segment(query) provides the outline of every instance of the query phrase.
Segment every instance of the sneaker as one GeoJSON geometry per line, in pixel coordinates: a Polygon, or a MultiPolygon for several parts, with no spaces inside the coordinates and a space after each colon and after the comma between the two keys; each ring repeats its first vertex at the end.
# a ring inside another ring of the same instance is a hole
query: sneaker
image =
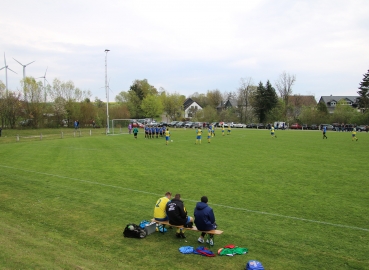
{"type": "Polygon", "coordinates": [[[199,244],[200,243],[204,243],[204,239],[200,237],[198,239],[199,244]]]}
{"type": "Polygon", "coordinates": [[[182,232],[181,231],[180,236],[181,238],[185,239],[186,237],[184,233],[182,232]]]}
{"type": "Polygon", "coordinates": [[[206,243],[208,243],[210,246],[214,246],[214,243],[213,238],[210,238],[210,240],[208,239],[207,238],[206,243]]]}

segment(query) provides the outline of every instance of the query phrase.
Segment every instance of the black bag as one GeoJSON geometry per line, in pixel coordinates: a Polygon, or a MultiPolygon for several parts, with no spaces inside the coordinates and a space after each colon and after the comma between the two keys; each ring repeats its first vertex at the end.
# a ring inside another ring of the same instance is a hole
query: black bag
{"type": "Polygon", "coordinates": [[[128,224],[125,228],[123,232],[123,236],[129,238],[145,238],[146,236],[146,231],[139,226],[135,224],[128,224]]]}
{"type": "Polygon", "coordinates": [[[183,227],[188,228],[193,228],[193,222],[190,222],[188,223],[183,227]]]}

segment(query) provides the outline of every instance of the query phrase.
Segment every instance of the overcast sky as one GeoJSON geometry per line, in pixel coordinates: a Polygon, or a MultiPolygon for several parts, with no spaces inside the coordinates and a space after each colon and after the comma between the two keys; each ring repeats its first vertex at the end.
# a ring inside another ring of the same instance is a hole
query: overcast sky
{"type": "MultiPolygon", "coordinates": [[[[4,66],[4,52],[8,66],[18,74],[8,72],[8,84],[10,91],[19,89],[24,70],[13,58],[24,64],[37,61],[26,67],[26,76],[43,77],[48,66],[46,77],[51,84],[55,77],[63,81],[71,80],[82,90],[91,90],[93,99],[97,97],[106,102],[105,83],[105,49],[111,50],[107,55],[107,71],[111,89],[108,100],[112,101],[119,92],[128,90],[134,79],[145,79],[158,89],[162,87],[169,92],[175,92],[188,96],[196,92],[205,93],[209,90],[236,91],[242,78],[251,77],[256,84],[270,80],[273,85],[283,71],[296,75],[296,82],[293,88],[293,94],[314,95],[317,100],[323,95],[357,95],[358,86],[369,67],[369,0],[312,0],[308,1],[288,0],[220,0],[188,0],[184,1],[168,0],[101,1],[93,0],[41,0],[33,1],[23,0],[0,1],[0,68],[4,66]]],[[[5,83],[5,69],[0,71],[0,79],[5,83]]]]}

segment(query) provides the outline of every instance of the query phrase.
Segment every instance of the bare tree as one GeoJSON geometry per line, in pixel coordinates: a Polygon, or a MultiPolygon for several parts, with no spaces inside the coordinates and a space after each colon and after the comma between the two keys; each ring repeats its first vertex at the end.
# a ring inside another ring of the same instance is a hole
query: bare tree
{"type": "Polygon", "coordinates": [[[240,85],[238,89],[237,101],[238,113],[240,120],[241,123],[245,123],[253,117],[251,117],[252,111],[249,109],[251,108],[250,99],[253,92],[256,91],[256,87],[253,84],[252,78],[250,77],[246,77],[248,78],[241,78],[240,81],[240,85]]]}
{"type": "Polygon", "coordinates": [[[295,81],[296,81],[296,77],[295,75],[291,75],[287,73],[284,71],[280,76],[278,80],[277,80],[275,84],[278,91],[281,97],[285,104],[285,107],[289,106],[288,105],[289,96],[291,96],[292,92],[292,87],[295,81]]]}

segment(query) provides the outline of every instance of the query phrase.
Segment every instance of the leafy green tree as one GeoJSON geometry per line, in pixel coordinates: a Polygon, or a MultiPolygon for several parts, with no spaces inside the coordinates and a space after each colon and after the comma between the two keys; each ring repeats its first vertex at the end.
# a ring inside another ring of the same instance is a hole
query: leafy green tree
{"type": "Polygon", "coordinates": [[[275,90],[272,86],[268,80],[265,87],[264,86],[261,81],[260,82],[254,95],[252,101],[253,99],[253,106],[255,115],[259,118],[259,122],[264,123],[266,119],[266,117],[269,111],[270,111],[277,105],[278,101],[277,95],[275,90]]]}
{"type": "Polygon", "coordinates": [[[142,118],[146,116],[142,109],[141,105],[144,99],[149,95],[157,96],[158,92],[156,88],[150,85],[146,79],[141,80],[135,80],[128,91],[123,91],[118,94],[115,98],[116,102],[126,103],[130,113],[131,117],[136,118],[142,118]]]}
{"type": "Polygon", "coordinates": [[[181,117],[181,106],[183,105],[185,98],[184,96],[177,93],[172,93],[174,94],[166,93],[164,90],[161,95],[162,102],[163,106],[163,110],[164,110],[171,120],[174,120],[181,117]]]}
{"type": "Polygon", "coordinates": [[[37,127],[41,124],[42,125],[42,121],[44,110],[45,103],[44,102],[44,98],[43,87],[42,82],[38,82],[32,77],[27,77],[21,81],[22,89],[24,89],[25,108],[25,119],[33,119],[32,124],[31,122],[32,127],[37,127]]]}
{"type": "Polygon", "coordinates": [[[369,69],[366,74],[362,75],[365,76],[360,84],[359,90],[360,89],[357,93],[359,94],[359,108],[363,109],[364,111],[368,109],[369,107],[369,69]]]}
{"type": "Polygon", "coordinates": [[[206,107],[202,109],[202,112],[201,117],[198,117],[199,121],[206,122],[210,122],[210,123],[218,120],[218,115],[216,109],[211,106],[212,105],[207,105],[206,107]]]}
{"type": "Polygon", "coordinates": [[[159,116],[163,111],[163,106],[159,97],[151,94],[148,94],[143,100],[141,106],[142,111],[145,117],[153,118],[159,116]]]}
{"type": "Polygon", "coordinates": [[[216,109],[219,104],[221,103],[222,99],[222,93],[217,89],[213,90],[208,90],[206,96],[208,104],[209,105],[213,108],[216,109]]]}
{"type": "Polygon", "coordinates": [[[325,103],[323,102],[319,102],[317,105],[317,110],[323,115],[328,115],[328,109],[325,103]]]}
{"type": "Polygon", "coordinates": [[[332,115],[331,116],[331,121],[335,123],[352,123],[352,122],[359,113],[358,113],[356,109],[351,106],[347,105],[345,100],[339,100],[337,104],[335,109],[332,115]]]}

